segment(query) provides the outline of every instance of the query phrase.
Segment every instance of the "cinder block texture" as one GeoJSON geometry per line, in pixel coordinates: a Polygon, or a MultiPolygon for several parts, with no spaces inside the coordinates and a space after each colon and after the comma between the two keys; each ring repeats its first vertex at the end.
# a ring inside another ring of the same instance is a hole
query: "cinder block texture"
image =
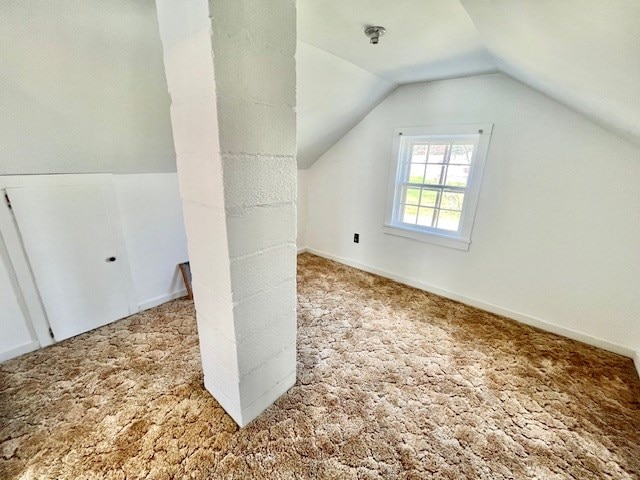
{"type": "Polygon", "coordinates": [[[272,405],[275,401],[289,390],[295,384],[296,378],[296,372],[294,370],[276,383],[263,394],[256,399],[253,403],[247,406],[243,406],[241,415],[241,419],[244,425],[246,425],[261,414],[265,410],[272,405]]]}
{"type": "Polygon", "coordinates": [[[216,293],[222,298],[232,301],[230,274],[230,263],[227,245],[226,226],[224,214],[207,205],[183,201],[183,209],[193,281],[198,283],[216,293]]]}
{"type": "Polygon", "coordinates": [[[227,213],[241,212],[245,207],[262,206],[284,203],[296,203],[296,197],[297,171],[294,157],[280,157],[252,155],[223,155],[222,163],[224,172],[225,202],[227,213]]]}
{"type": "Polygon", "coordinates": [[[197,312],[198,319],[203,318],[212,323],[213,327],[225,338],[235,343],[236,339],[236,333],[233,320],[234,312],[234,306],[232,302],[221,297],[218,292],[213,291],[196,281],[192,283],[194,297],[196,298],[197,312]]]}
{"type": "Polygon", "coordinates": [[[295,158],[296,150],[296,138],[290,136],[291,130],[295,132],[296,124],[296,115],[292,107],[251,102],[223,96],[218,96],[218,115],[221,120],[219,134],[221,148],[223,153],[237,153],[271,155],[285,155],[295,158]]]}
{"type": "MultiPolygon", "coordinates": [[[[201,356],[210,358],[212,365],[224,367],[227,373],[227,379],[232,379],[236,384],[239,377],[239,371],[237,351],[237,345],[234,341],[227,338],[216,326],[216,317],[221,314],[216,312],[212,318],[201,314],[197,317],[198,332],[200,339],[201,356]]],[[[227,396],[231,396],[231,392],[235,390],[235,386],[232,390],[226,389],[227,396]]],[[[220,381],[221,377],[216,374],[214,382],[220,381]]],[[[206,371],[204,376],[209,376],[210,372],[206,371]]]]}
{"type": "Polygon", "coordinates": [[[284,345],[280,352],[266,361],[261,362],[259,366],[243,376],[240,383],[240,394],[241,404],[244,410],[258,400],[282,380],[292,373],[295,373],[296,350],[295,339],[294,342],[284,345]]]}
{"type": "Polygon", "coordinates": [[[234,302],[239,302],[252,295],[257,294],[288,280],[295,279],[296,271],[296,261],[297,249],[294,241],[274,247],[245,256],[232,259],[230,265],[231,273],[232,295],[234,302]]]}
{"type": "Polygon", "coordinates": [[[217,109],[218,108],[215,96],[210,92],[208,96],[195,97],[191,96],[173,100],[171,107],[172,128],[175,140],[175,147],[177,156],[190,155],[209,155],[213,152],[219,151],[217,109]]]}
{"type": "MultiPolygon", "coordinates": [[[[250,337],[238,346],[246,353],[239,357],[238,370],[241,377],[263,366],[287,347],[291,345],[295,345],[296,340],[295,309],[292,309],[274,321],[270,323],[269,328],[264,331],[250,337]]],[[[294,361],[287,366],[288,370],[283,372],[283,376],[293,370],[295,365],[295,358],[294,361]]]]}
{"type": "Polygon", "coordinates": [[[239,343],[254,335],[258,335],[270,328],[271,324],[277,321],[282,317],[289,314],[296,309],[296,282],[294,277],[272,288],[263,291],[235,304],[234,309],[234,315],[239,318],[251,319],[251,321],[246,321],[238,322],[235,329],[236,341],[239,343]]]}
{"type": "Polygon", "coordinates": [[[236,48],[232,55],[218,54],[215,58],[216,71],[225,71],[226,75],[218,75],[218,82],[217,89],[220,95],[245,101],[270,105],[295,107],[296,97],[295,84],[296,80],[295,69],[295,59],[291,56],[268,52],[259,52],[240,50],[236,48]],[[274,78],[278,81],[269,81],[274,78]]]}
{"type": "Polygon", "coordinates": [[[184,0],[177,2],[170,0],[156,0],[160,35],[163,45],[163,53],[168,89],[173,103],[187,96],[198,97],[215,94],[211,89],[214,84],[214,74],[211,62],[203,61],[207,57],[211,57],[210,29],[211,23],[208,17],[209,11],[207,3],[200,0],[184,0]]]}
{"type": "Polygon", "coordinates": [[[222,187],[214,188],[211,186],[222,180],[222,168],[220,160],[212,160],[208,155],[190,155],[184,154],[177,157],[177,166],[179,173],[178,177],[181,196],[184,201],[206,205],[211,207],[217,212],[222,215],[225,211],[224,193],[222,187]]]}
{"type": "Polygon", "coordinates": [[[282,54],[294,58],[296,49],[296,5],[295,0],[245,0],[241,1],[225,0],[209,0],[209,6],[213,20],[213,44],[217,55],[221,52],[219,45],[227,46],[236,45],[241,46],[243,50],[264,51],[282,54]]]}
{"type": "Polygon", "coordinates": [[[288,242],[295,233],[297,228],[296,221],[296,205],[292,202],[279,204],[259,206],[242,210],[241,214],[227,214],[226,218],[228,235],[235,240],[229,244],[229,256],[233,258],[255,252],[259,250],[280,245],[288,242]]]}
{"type": "Polygon", "coordinates": [[[171,116],[192,273],[205,386],[240,426],[246,425],[293,385],[296,375],[296,197],[297,193],[295,87],[296,13],[295,0],[186,0],[182,1],[156,0],[168,87],[172,99],[171,116]]]}

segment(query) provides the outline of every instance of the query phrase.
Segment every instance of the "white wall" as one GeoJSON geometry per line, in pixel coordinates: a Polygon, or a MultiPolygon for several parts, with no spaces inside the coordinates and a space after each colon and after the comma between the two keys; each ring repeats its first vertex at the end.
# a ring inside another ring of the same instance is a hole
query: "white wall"
{"type": "Polygon", "coordinates": [[[323,153],[355,125],[373,108],[395,88],[395,84],[379,77],[339,57],[304,42],[298,42],[296,54],[297,90],[297,137],[298,151],[297,156],[298,168],[308,168],[323,153]]]}
{"type": "Polygon", "coordinates": [[[399,88],[314,164],[308,171],[308,209],[307,244],[313,250],[380,271],[428,289],[626,354],[640,348],[640,297],[636,289],[640,275],[639,148],[542,95],[501,74],[410,85],[399,88]],[[495,123],[470,250],[465,252],[382,234],[382,228],[393,128],[405,126],[438,125],[488,122],[495,123]],[[360,233],[360,244],[351,243],[354,231],[360,233]]]}
{"type": "Polygon", "coordinates": [[[177,265],[188,260],[185,231],[176,173],[144,174],[118,175],[113,176],[133,280],[139,305],[143,309],[150,308],[185,294],[185,286],[177,265]]]}
{"type": "Polygon", "coordinates": [[[36,0],[3,0],[0,4],[0,113],[0,174],[175,172],[175,158],[169,114],[169,103],[154,1],[94,0],[45,2],[36,0]]]}
{"type": "Polygon", "coordinates": [[[21,306],[16,287],[15,278],[1,234],[0,237],[0,357],[0,361],[20,355],[39,346],[31,329],[30,324],[21,306]]]}
{"type": "MultiPolygon", "coordinates": [[[[181,202],[178,190],[177,173],[159,174],[137,174],[105,176],[113,181],[120,221],[133,283],[126,286],[129,294],[133,293],[141,311],[186,294],[184,283],[177,265],[188,260],[187,249],[181,202]]],[[[33,286],[28,267],[20,251],[20,243],[8,210],[2,205],[0,212],[4,217],[0,230],[0,362],[49,343],[47,320],[43,314],[34,315],[41,311],[36,291],[33,286]],[[10,257],[4,242],[6,234],[17,248],[10,249],[17,258],[10,257]],[[22,265],[22,278],[19,286],[11,264],[22,265]],[[28,310],[33,314],[33,328],[28,318],[28,310]],[[46,332],[43,337],[35,330],[46,332]]],[[[63,177],[58,175],[46,177],[30,176],[0,177],[0,190],[4,179],[10,179],[14,184],[23,180],[35,185],[63,177]]],[[[92,175],[71,175],[66,177],[80,183],[89,182],[92,175]]]]}
{"type": "Polygon", "coordinates": [[[307,170],[298,170],[297,197],[297,238],[296,242],[298,250],[305,248],[307,244],[307,170]]]}

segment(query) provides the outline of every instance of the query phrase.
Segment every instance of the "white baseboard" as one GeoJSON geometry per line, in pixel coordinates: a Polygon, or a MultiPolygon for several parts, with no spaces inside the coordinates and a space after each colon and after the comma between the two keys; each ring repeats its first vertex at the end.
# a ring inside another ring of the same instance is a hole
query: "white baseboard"
{"type": "Polygon", "coordinates": [[[36,350],[40,348],[39,342],[35,341],[31,341],[6,351],[0,353],[0,363],[8,360],[36,350]]]}
{"type": "MultiPolygon", "coordinates": [[[[420,281],[380,269],[358,262],[307,247],[306,251],[315,255],[335,261],[351,267],[384,277],[406,285],[457,301],[461,303],[503,316],[540,329],[549,332],[575,340],[627,357],[634,358],[635,351],[627,347],[601,339],[522,313],[511,310],[433,286],[420,281]]],[[[637,367],[640,360],[636,360],[637,367]]]]}
{"type": "Polygon", "coordinates": [[[636,351],[633,357],[634,362],[639,378],[640,376],[640,351],[636,351]]]}
{"type": "Polygon", "coordinates": [[[146,301],[139,304],[139,312],[152,308],[167,302],[187,295],[187,289],[181,289],[181,290],[171,293],[159,296],[146,301]]]}
{"type": "Polygon", "coordinates": [[[308,251],[307,247],[298,247],[297,252],[298,255],[304,253],[308,251]]]}

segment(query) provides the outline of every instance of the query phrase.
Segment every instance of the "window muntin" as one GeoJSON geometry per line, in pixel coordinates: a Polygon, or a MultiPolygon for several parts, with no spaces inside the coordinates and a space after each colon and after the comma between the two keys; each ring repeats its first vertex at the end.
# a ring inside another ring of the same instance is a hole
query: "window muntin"
{"type": "Polygon", "coordinates": [[[392,165],[390,173],[383,233],[468,251],[479,196],[485,162],[493,128],[492,124],[464,125],[423,127],[408,127],[397,129],[394,133],[392,165]]]}
{"type": "Polygon", "coordinates": [[[475,153],[477,149],[478,135],[444,137],[404,137],[401,141],[401,152],[398,164],[398,180],[396,188],[396,198],[394,212],[394,223],[407,225],[414,228],[444,231],[448,233],[460,231],[464,203],[475,153]]]}

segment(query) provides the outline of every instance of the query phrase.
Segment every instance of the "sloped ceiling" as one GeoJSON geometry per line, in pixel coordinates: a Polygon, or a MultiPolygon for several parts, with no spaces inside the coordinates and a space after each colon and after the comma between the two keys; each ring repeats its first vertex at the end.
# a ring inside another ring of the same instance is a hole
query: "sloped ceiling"
{"type": "Polygon", "coordinates": [[[308,167],[366,115],[370,110],[395,89],[396,85],[377,76],[337,56],[299,41],[297,51],[297,88],[298,104],[297,109],[298,129],[298,167],[303,169],[308,167]]]}
{"type": "Polygon", "coordinates": [[[299,168],[307,168],[383,99],[396,85],[501,71],[590,117],[605,127],[640,145],[640,0],[396,0],[298,0],[298,37],[303,47],[298,49],[298,90],[299,168]],[[384,25],[388,30],[379,45],[370,45],[363,33],[365,25],[384,25]],[[323,54],[330,54],[362,69],[356,81],[344,73],[350,69],[336,59],[326,62],[319,68],[323,54]],[[350,93],[339,97],[335,93],[340,85],[350,93]],[[373,77],[363,82],[367,72],[373,77]]]}
{"type": "Polygon", "coordinates": [[[389,81],[399,84],[475,74],[495,71],[495,65],[471,20],[457,0],[299,0],[298,5],[298,39],[341,57],[389,81]],[[377,45],[371,45],[363,32],[366,25],[383,25],[388,32],[377,45]]]}
{"type": "Polygon", "coordinates": [[[297,53],[298,97],[298,168],[307,168],[393,90],[399,84],[478,74],[496,71],[493,59],[485,48],[475,27],[457,0],[298,0],[298,49],[297,53]],[[384,25],[389,32],[378,45],[371,45],[363,32],[365,25],[384,25]]]}
{"type": "Polygon", "coordinates": [[[640,144],[640,0],[461,0],[500,69],[507,74],[584,114],[635,142],[640,144]]]}

